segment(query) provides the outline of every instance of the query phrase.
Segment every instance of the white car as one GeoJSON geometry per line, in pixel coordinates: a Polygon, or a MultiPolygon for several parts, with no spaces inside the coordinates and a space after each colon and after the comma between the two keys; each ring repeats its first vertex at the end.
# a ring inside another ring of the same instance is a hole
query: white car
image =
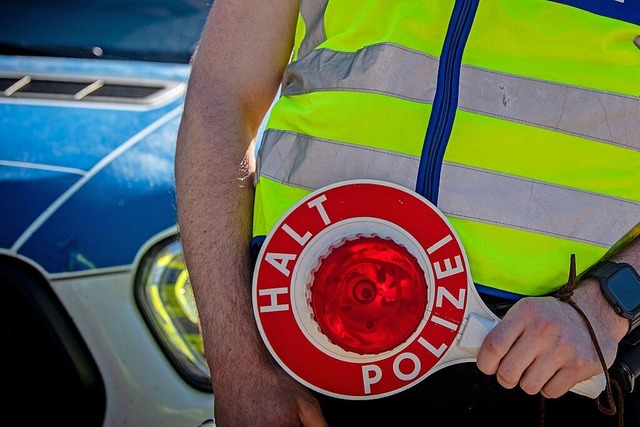
{"type": "Polygon", "coordinates": [[[174,149],[191,58],[213,0],[32,0],[3,2],[0,26],[0,195],[2,214],[0,225],[0,276],[3,287],[4,361],[3,383],[8,417],[36,424],[98,426],[196,427],[213,414],[213,398],[208,368],[203,357],[197,317],[177,233],[173,173],[174,149]]]}

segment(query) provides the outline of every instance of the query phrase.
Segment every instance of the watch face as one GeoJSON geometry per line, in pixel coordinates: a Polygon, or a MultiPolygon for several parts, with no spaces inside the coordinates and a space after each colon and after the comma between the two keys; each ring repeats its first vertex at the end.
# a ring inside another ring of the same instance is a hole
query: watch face
{"type": "Polygon", "coordinates": [[[640,290],[637,285],[637,279],[633,272],[627,268],[622,268],[617,271],[607,279],[607,284],[610,291],[617,301],[621,308],[625,311],[634,313],[640,310],[640,290]]]}

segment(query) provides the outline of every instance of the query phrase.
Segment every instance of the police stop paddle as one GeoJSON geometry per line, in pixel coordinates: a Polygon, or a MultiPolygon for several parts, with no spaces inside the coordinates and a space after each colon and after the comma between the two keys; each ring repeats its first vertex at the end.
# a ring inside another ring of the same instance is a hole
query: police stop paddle
{"type": "MultiPolygon", "coordinates": [[[[355,180],[342,182],[316,190],[290,208],[276,224],[263,242],[255,267],[252,293],[255,318],[264,343],[281,367],[299,382],[316,391],[333,397],[356,400],[382,398],[409,388],[422,381],[435,371],[455,363],[473,362],[485,336],[500,320],[483,302],[476,291],[462,243],[446,217],[430,202],[416,193],[398,185],[374,180],[355,180]]],[[[603,374],[576,385],[571,391],[594,398],[605,388],[605,378],[603,374]]]]}

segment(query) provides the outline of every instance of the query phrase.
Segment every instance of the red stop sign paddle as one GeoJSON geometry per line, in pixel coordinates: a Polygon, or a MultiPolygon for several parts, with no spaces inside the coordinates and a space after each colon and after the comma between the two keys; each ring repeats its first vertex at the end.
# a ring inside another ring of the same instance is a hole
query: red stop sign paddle
{"type": "MultiPolygon", "coordinates": [[[[372,180],[342,182],[319,189],[298,202],[279,220],[265,240],[258,256],[253,279],[253,306],[258,328],[266,346],[283,369],[304,385],[326,395],[347,399],[374,399],[394,394],[415,385],[437,370],[452,364],[474,361],[483,338],[500,320],[482,302],[475,289],[462,243],[444,215],[426,199],[398,185],[372,180]]],[[[604,374],[574,386],[574,392],[596,398],[604,388],[604,374]]]]}

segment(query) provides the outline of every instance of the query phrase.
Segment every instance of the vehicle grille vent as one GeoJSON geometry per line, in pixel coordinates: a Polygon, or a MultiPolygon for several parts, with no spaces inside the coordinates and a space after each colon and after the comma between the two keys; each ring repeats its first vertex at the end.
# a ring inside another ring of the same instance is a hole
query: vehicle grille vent
{"type": "Polygon", "coordinates": [[[56,78],[25,75],[27,76],[0,76],[0,98],[53,100],[60,101],[141,104],[145,105],[159,103],[180,95],[184,89],[184,83],[168,81],[142,81],[103,79],[56,78]]]}

